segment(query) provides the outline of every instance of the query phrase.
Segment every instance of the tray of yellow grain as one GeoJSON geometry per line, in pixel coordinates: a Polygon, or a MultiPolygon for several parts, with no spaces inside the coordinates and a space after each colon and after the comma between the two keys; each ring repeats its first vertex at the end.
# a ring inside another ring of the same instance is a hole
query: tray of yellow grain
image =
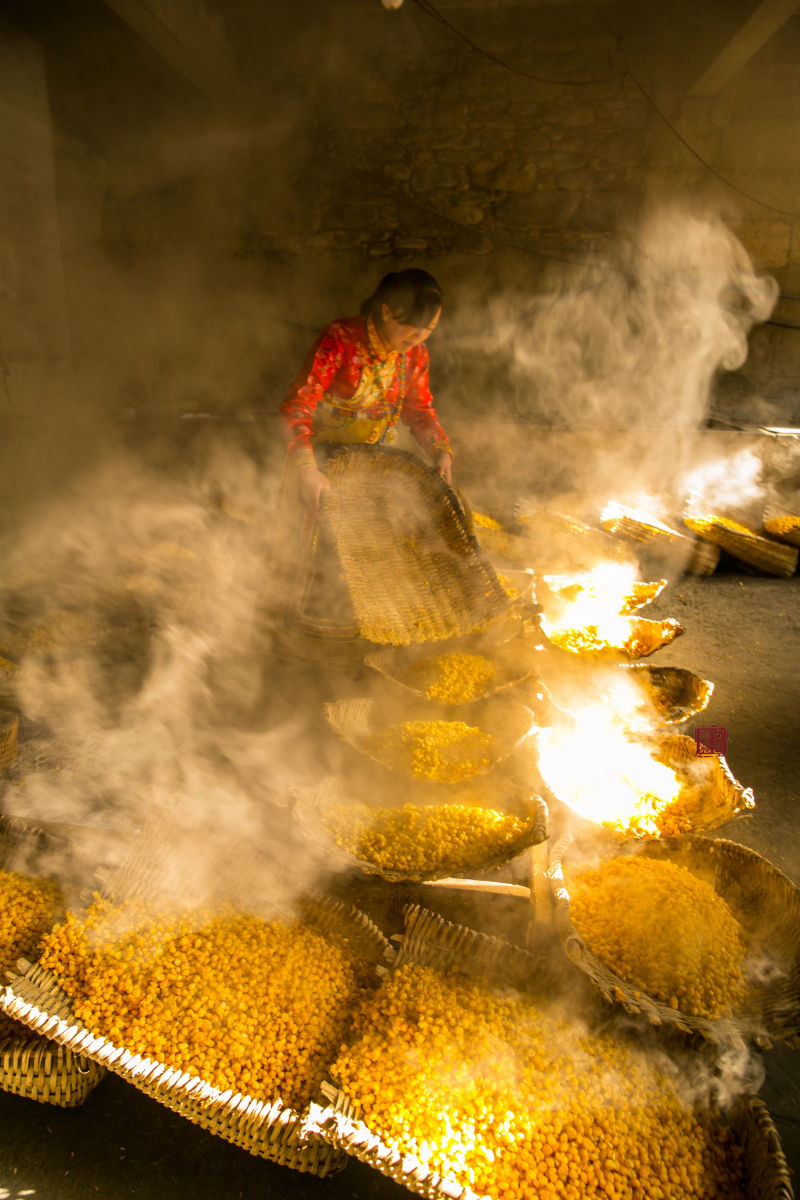
{"type": "MultiPolygon", "coordinates": [[[[58,886],[52,879],[33,873],[32,865],[39,859],[51,860],[58,851],[58,841],[43,831],[5,819],[0,830],[0,987],[21,956],[34,956],[42,939],[60,914],[62,898],[58,886]]],[[[105,1074],[105,1070],[89,1060],[44,1038],[33,1035],[27,1027],[0,1012],[0,1090],[61,1107],[73,1107],[83,1103],[105,1074]]]]}
{"type": "Polygon", "coordinates": [[[601,529],[592,528],[576,518],[551,510],[530,499],[522,498],[515,504],[514,515],[515,525],[521,540],[529,545],[528,560],[524,565],[555,572],[592,571],[600,562],[631,561],[631,555],[627,548],[601,529]]]}
{"type": "Polygon", "coordinates": [[[293,814],[308,841],[321,849],[327,862],[377,875],[390,882],[419,882],[492,871],[547,838],[547,808],[541,797],[508,781],[484,781],[458,789],[447,802],[431,802],[429,797],[408,792],[403,802],[387,805],[385,795],[380,796],[381,803],[341,777],[328,777],[315,787],[295,789],[291,794],[293,814]]]}
{"type": "MultiPolygon", "coordinates": [[[[578,599],[591,590],[593,581],[591,575],[584,576],[556,575],[545,574],[536,578],[536,590],[537,598],[547,610],[547,603],[550,599],[557,604],[569,603],[578,599]]],[[[630,586],[628,594],[621,597],[618,611],[620,615],[631,615],[657,598],[668,584],[667,578],[654,581],[635,581],[630,586]]]]}
{"type": "Polygon", "coordinates": [[[432,720],[430,709],[417,707],[401,714],[396,707],[367,698],[355,698],[325,705],[324,712],[328,722],[341,739],[367,758],[423,786],[427,784],[452,786],[489,773],[515,753],[527,739],[534,737],[538,729],[536,714],[526,705],[503,695],[478,703],[468,711],[468,720],[432,720]]]}
{"type": "Polygon", "coordinates": [[[17,700],[17,692],[20,675],[20,669],[18,664],[0,655],[0,708],[12,708],[16,706],[17,700]]]}
{"type": "Polygon", "coordinates": [[[572,1023],[558,1004],[558,987],[547,959],[449,922],[421,908],[406,906],[406,928],[394,966],[368,1004],[322,1089],[327,1102],[311,1104],[305,1127],[419,1195],[435,1200],[539,1200],[560,1195],[568,1178],[576,1195],[626,1196],[632,1184],[644,1195],[662,1196],[664,1172],[689,1194],[741,1200],[746,1196],[792,1200],[791,1179],[778,1134],[763,1103],[751,1094],[740,1097],[724,1114],[702,1092],[687,1106],[682,1088],[692,1068],[687,1056],[678,1058],[669,1077],[622,1023],[572,1023]]]}
{"type": "Polygon", "coordinates": [[[40,965],[19,961],[20,972],[0,996],[0,1007],[9,1015],[71,1052],[109,1069],[193,1123],[255,1155],[315,1175],[324,1176],[343,1167],[345,1155],[318,1137],[299,1137],[302,1114],[320,1074],[334,1056],[379,963],[393,956],[387,941],[367,918],[350,906],[309,895],[300,904],[301,920],[266,921],[238,909],[160,917],[133,899],[116,902],[96,900],[85,919],[72,914],[46,938],[40,965]]]}
{"type": "Polygon", "coordinates": [[[684,629],[677,620],[670,618],[659,621],[636,617],[620,617],[613,621],[613,632],[604,623],[590,624],[574,628],[552,626],[546,621],[542,621],[542,630],[550,646],[570,654],[596,659],[621,660],[648,657],[684,634],[684,629]]]}
{"type": "Polygon", "coordinates": [[[727,840],[686,835],[627,845],[626,852],[579,870],[570,867],[571,836],[554,847],[549,868],[556,926],[568,958],[589,977],[608,1002],[618,1001],[630,1012],[644,1014],[651,1023],[672,1025],[687,1033],[698,1033],[711,1042],[739,1042],[750,1037],[763,1047],[781,1038],[800,1049],[800,893],[783,873],[754,851],[727,840]]]}
{"type": "Polygon", "coordinates": [[[493,568],[470,534],[465,514],[454,492],[434,470],[413,454],[377,446],[358,445],[339,448],[329,459],[328,478],[330,489],[323,494],[321,516],[335,548],[355,611],[360,635],[378,644],[403,645],[477,633],[508,609],[510,602],[493,568]]]}
{"type": "Polygon", "coordinates": [[[408,693],[436,704],[451,705],[469,704],[515,687],[535,674],[533,667],[516,643],[493,647],[476,640],[474,648],[450,649],[447,643],[437,648],[386,648],[366,657],[365,664],[396,683],[408,693]]]}
{"type": "Polygon", "coordinates": [[[660,813],[659,826],[661,834],[696,833],[710,832],[720,828],[731,820],[747,815],[756,807],[753,789],[744,786],[734,777],[723,755],[715,754],[697,755],[697,744],[694,738],[677,734],[661,738],[652,752],[653,758],[674,770],[683,787],[676,801],[660,813]]]}
{"type": "Polygon", "coordinates": [[[800,514],[774,502],[770,502],[765,507],[763,515],[764,529],[769,536],[796,547],[800,547],[800,514]]]}
{"type": "Polygon", "coordinates": [[[700,678],[688,670],[674,667],[661,667],[644,664],[620,664],[618,669],[627,672],[643,691],[647,700],[652,704],[661,725],[680,724],[708,708],[714,689],[714,683],[700,678]]]}
{"type": "Polygon", "coordinates": [[[785,577],[793,575],[797,568],[799,552],[797,548],[774,541],[760,535],[738,523],[723,517],[709,515],[684,517],[685,524],[700,537],[718,546],[736,558],[764,573],[785,577]]]}

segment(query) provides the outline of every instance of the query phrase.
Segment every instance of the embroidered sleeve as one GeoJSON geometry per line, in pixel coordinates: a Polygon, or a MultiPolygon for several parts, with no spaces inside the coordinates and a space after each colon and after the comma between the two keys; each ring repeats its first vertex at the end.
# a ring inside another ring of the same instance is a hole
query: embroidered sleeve
{"type": "Polygon", "coordinates": [[[448,437],[439,423],[429,385],[429,354],[426,346],[422,344],[413,349],[408,356],[406,390],[401,412],[403,422],[430,457],[435,458],[441,449],[453,454],[448,437]]]}
{"type": "Polygon", "coordinates": [[[312,346],[298,375],[292,384],[279,410],[284,423],[288,451],[295,463],[314,462],[311,440],[314,411],[341,366],[345,350],[341,330],[334,324],[325,329],[312,346]]]}

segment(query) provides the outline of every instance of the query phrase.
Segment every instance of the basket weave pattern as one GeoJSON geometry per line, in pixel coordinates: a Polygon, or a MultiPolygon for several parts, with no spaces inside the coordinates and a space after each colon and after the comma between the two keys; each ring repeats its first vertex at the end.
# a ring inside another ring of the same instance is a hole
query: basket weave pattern
{"type": "Polygon", "coordinates": [[[356,868],[367,874],[377,875],[389,882],[418,882],[477,874],[496,869],[517,856],[529,847],[540,844],[548,838],[547,808],[543,800],[537,795],[526,795],[524,799],[529,818],[528,828],[508,845],[503,853],[490,859],[460,867],[444,866],[427,872],[405,873],[380,867],[336,846],[320,820],[328,805],[346,802],[347,794],[344,780],[337,777],[326,777],[318,786],[294,790],[292,797],[294,814],[308,839],[319,846],[329,860],[339,862],[343,868],[356,868]]]}
{"type": "MultiPolygon", "coordinates": [[[[73,1053],[113,1071],[153,1098],[208,1131],[260,1157],[321,1177],[344,1167],[344,1154],[314,1136],[300,1140],[301,1114],[285,1106],[279,1098],[266,1102],[215,1088],[198,1077],[192,1077],[156,1060],[146,1059],[93,1034],[74,1018],[70,1002],[51,973],[19,960],[24,974],[16,977],[0,996],[0,1009],[73,1053]]],[[[358,910],[334,901],[312,896],[305,906],[305,916],[325,932],[331,930],[347,934],[352,947],[358,951],[369,951],[375,960],[392,958],[391,948],[379,930],[358,910]]]]}
{"type": "Polygon", "coordinates": [[[641,664],[621,664],[620,669],[631,673],[636,681],[642,680],[647,688],[658,696],[657,710],[661,720],[660,725],[679,724],[702,712],[707,708],[714,690],[713,682],[701,679],[688,670],[672,667],[660,667],[641,664]]]}
{"type": "Polygon", "coordinates": [[[799,552],[796,548],[776,542],[750,531],[745,532],[730,528],[721,518],[708,516],[703,518],[685,517],[685,524],[701,537],[715,544],[741,561],[765,573],[785,577],[793,575],[797,569],[799,552]]]}
{"type": "MultiPolygon", "coordinates": [[[[466,974],[495,978],[524,992],[550,991],[555,981],[546,956],[531,954],[505,942],[453,924],[417,906],[408,906],[405,912],[406,928],[395,967],[411,962],[441,971],[454,967],[466,974]]],[[[477,1200],[474,1192],[451,1179],[440,1176],[401,1149],[388,1146],[361,1121],[346,1094],[327,1082],[322,1089],[329,1102],[327,1106],[311,1104],[306,1122],[310,1132],[317,1132],[345,1151],[428,1200],[477,1200]]],[[[751,1095],[738,1099],[730,1120],[742,1149],[747,1195],[764,1200],[793,1200],[791,1177],[776,1129],[763,1102],[751,1095]]],[[[482,1200],[499,1200],[493,1196],[482,1200]]]]}
{"type": "Polygon", "coordinates": [[[362,636],[381,644],[406,644],[441,639],[477,632],[508,607],[509,601],[491,566],[477,547],[455,494],[431,469],[410,453],[356,445],[347,447],[331,456],[328,477],[331,490],[323,494],[322,516],[337,550],[362,636]]]}
{"type": "MultiPolygon", "coordinates": [[[[105,1074],[105,1069],[81,1055],[77,1055],[47,1039],[26,1034],[18,1036],[13,1035],[0,1039],[0,1090],[23,1096],[29,1099],[62,1107],[74,1107],[83,1103],[105,1074]]],[[[11,870],[23,867],[38,849],[52,849],[53,839],[43,832],[29,826],[22,826],[10,819],[4,819],[0,831],[0,868],[11,870]]]]}
{"type": "Polygon", "coordinates": [[[17,752],[17,742],[19,723],[18,715],[7,712],[0,712],[0,772],[9,769],[15,763],[17,752]]]}
{"type": "Polygon", "coordinates": [[[748,1011],[718,1020],[696,1017],[671,1008],[622,980],[591,952],[570,918],[570,895],[564,879],[562,862],[573,840],[569,836],[557,844],[552,853],[549,874],[554,905],[554,920],[565,951],[570,960],[592,980],[607,1002],[619,1001],[629,1013],[643,1013],[653,1025],[670,1024],[687,1033],[699,1033],[710,1042],[743,1045],[747,1037],[766,1047],[779,1038],[800,1049],[800,893],[785,875],[754,851],[727,840],[687,835],[656,840],[633,847],[634,852],[675,862],[708,879],[730,907],[762,954],[774,959],[783,973],[776,983],[749,985],[748,1011]]]}

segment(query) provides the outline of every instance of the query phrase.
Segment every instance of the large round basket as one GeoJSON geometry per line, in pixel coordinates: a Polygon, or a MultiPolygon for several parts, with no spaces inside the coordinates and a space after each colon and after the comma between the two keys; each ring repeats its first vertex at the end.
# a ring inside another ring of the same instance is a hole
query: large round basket
{"type": "Polygon", "coordinates": [[[317,846],[327,862],[338,865],[343,869],[357,869],[368,875],[377,875],[389,882],[422,882],[451,877],[472,876],[498,869],[530,847],[544,842],[548,838],[547,807],[541,797],[507,783],[504,790],[499,787],[494,788],[492,800],[486,802],[494,808],[525,819],[526,828],[498,854],[461,865],[444,864],[428,871],[406,872],[385,868],[338,847],[323,823],[324,815],[331,805],[354,803],[352,790],[343,778],[329,777],[314,787],[295,789],[290,795],[294,815],[309,842],[317,846]]]}
{"type": "MultiPolygon", "coordinates": [[[[391,717],[387,705],[369,698],[355,698],[325,705],[324,710],[327,721],[343,741],[367,759],[400,777],[413,778],[395,770],[392,764],[374,754],[369,738],[394,724],[412,720],[430,721],[433,717],[429,708],[397,712],[391,717]]],[[[539,728],[536,714],[526,705],[515,701],[510,697],[499,696],[482,702],[464,712],[458,708],[458,720],[489,734],[494,738],[493,756],[488,766],[477,771],[472,778],[478,778],[488,774],[514,754],[526,740],[535,736],[539,728]]],[[[415,786],[444,792],[463,783],[443,783],[414,778],[415,786]]]]}
{"type": "Polygon", "coordinates": [[[614,973],[592,953],[571,920],[569,890],[564,877],[563,862],[568,861],[572,837],[565,838],[553,848],[549,869],[556,927],[567,957],[592,980],[607,1002],[620,1002],[628,1012],[645,1016],[654,1025],[672,1025],[686,1033],[698,1033],[711,1042],[741,1043],[749,1038],[766,1048],[779,1038],[800,1049],[800,892],[783,873],[754,851],[725,839],[709,839],[695,834],[626,844],[623,851],[666,860],[688,868],[694,874],[708,881],[728,904],[744,931],[751,953],[772,965],[769,974],[762,973],[762,982],[751,981],[743,1010],[729,1018],[714,1020],[683,1013],[640,991],[614,973]]]}
{"type": "MultiPolygon", "coordinates": [[[[446,702],[451,705],[461,705],[473,703],[512,689],[535,674],[530,655],[526,655],[518,640],[499,646],[480,638],[459,641],[455,644],[444,643],[440,646],[385,648],[367,656],[364,663],[390,680],[409,694],[424,700],[427,694],[420,685],[419,669],[421,665],[438,657],[455,653],[475,655],[488,659],[495,667],[494,674],[482,691],[463,700],[446,702]]],[[[431,703],[442,703],[434,699],[431,703]]]]}
{"type": "MultiPolygon", "coordinates": [[[[418,906],[406,906],[405,915],[406,928],[393,969],[411,962],[443,972],[453,970],[482,979],[494,979],[523,993],[553,994],[558,985],[557,972],[543,954],[532,954],[501,940],[452,923],[418,906]]],[[[428,1200],[479,1200],[470,1188],[462,1186],[453,1178],[438,1175],[401,1146],[387,1144],[364,1123],[346,1094],[328,1082],[321,1087],[328,1104],[310,1104],[305,1126],[309,1133],[324,1137],[334,1145],[428,1200]]],[[[777,1131],[763,1102],[751,1094],[740,1097],[726,1116],[743,1154],[746,1195],[764,1200],[793,1200],[791,1177],[777,1131]]],[[[495,1195],[480,1200],[502,1200],[495,1195]]]]}
{"type": "MultiPolygon", "coordinates": [[[[45,1038],[32,1035],[26,1025],[0,1017],[0,1090],[59,1107],[76,1107],[84,1102],[106,1073],[104,1067],[45,1038]]],[[[48,833],[31,825],[8,818],[0,818],[0,869],[21,871],[27,874],[35,873],[38,859],[46,861],[63,849],[63,843],[48,833]]]]}
{"type": "MultiPolygon", "coordinates": [[[[303,1114],[284,1105],[279,1096],[265,1101],[215,1088],[198,1076],[192,1077],[154,1059],[146,1059],[89,1031],[73,1015],[71,1004],[51,973],[20,959],[20,973],[0,995],[0,1010],[34,1030],[45,1033],[65,1055],[104,1072],[105,1067],[135,1085],[138,1089],[209,1132],[243,1148],[253,1154],[306,1173],[323,1176],[343,1168],[345,1154],[319,1137],[300,1137],[303,1114]]],[[[322,931],[345,936],[356,952],[375,965],[393,959],[393,949],[374,924],[355,908],[312,894],[301,905],[302,917],[322,931]]]]}
{"type": "Polygon", "coordinates": [[[768,539],[723,518],[708,515],[700,517],[685,517],[685,524],[694,532],[704,539],[717,545],[734,557],[764,573],[788,578],[795,573],[798,563],[798,548],[768,539]]]}
{"type": "Polygon", "coordinates": [[[619,669],[630,673],[630,677],[641,686],[652,702],[660,719],[659,724],[664,726],[683,723],[706,709],[713,695],[714,683],[700,678],[687,670],[674,667],[663,667],[640,664],[621,664],[619,669]]]}
{"type": "Polygon", "coordinates": [[[336,548],[362,637],[379,644],[403,645],[477,633],[509,607],[510,602],[493,569],[470,533],[458,498],[440,476],[415,455],[382,447],[357,445],[338,448],[330,457],[328,475],[330,490],[323,493],[322,518],[336,548]]]}

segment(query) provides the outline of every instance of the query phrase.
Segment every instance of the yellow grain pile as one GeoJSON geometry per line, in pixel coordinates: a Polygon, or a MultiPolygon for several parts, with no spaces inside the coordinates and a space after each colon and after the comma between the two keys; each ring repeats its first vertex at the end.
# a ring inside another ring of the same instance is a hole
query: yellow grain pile
{"type": "Polygon", "coordinates": [[[75,1014],[88,1028],[117,1045],[201,1078],[214,1086],[263,1100],[279,1097],[287,1106],[299,1108],[309,1100],[316,1084],[341,1044],[359,994],[355,966],[349,961],[344,943],[336,944],[308,925],[265,922],[252,915],[232,910],[214,915],[197,913],[166,920],[133,901],[116,908],[97,900],[82,923],[73,913],[46,938],[42,964],[53,972],[72,1001],[75,1014]]]}
{"type": "Polygon", "coordinates": [[[765,531],[772,536],[782,539],[794,545],[800,545],[800,515],[785,515],[766,520],[764,524],[765,531]]]}
{"type": "Polygon", "coordinates": [[[425,658],[414,663],[409,673],[409,681],[412,686],[424,692],[429,700],[450,704],[467,702],[483,695],[490,686],[496,671],[494,664],[483,656],[465,653],[450,653],[431,658],[425,658]]]}
{"type": "Polygon", "coordinates": [[[427,721],[409,721],[388,728],[364,739],[364,745],[373,755],[391,766],[417,778],[446,783],[455,783],[472,777],[489,768],[495,755],[493,736],[463,722],[427,721]]]}
{"type": "Polygon", "coordinates": [[[484,514],[478,512],[474,512],[473,517],[474,524],[480,527],[495,530],[500,530],[502,527],[500,523],[494,519],[484,514]]]}
{"type": "MultiPolygon", "coordinates": [[[[61,900],[61,893],[56,883],[44,878],[27,876],[20,873],[0,870],[0,985],[7,970],[15,971],[17,960],[22,957],[30,957],[35,954],[44,935],[50,927],[56,909],[61,900]]],[[[26,1027],[0,1014],[0,1040],[10,1036],[31,1036],[26,1027]]]]}
{"type": "Polygon", "coordinates": [[[501,854],[528,828],[525,820],[491,809],[453,803],[421,808],[410,803],[398,808],[371,808],[362,804],[330,806],[323,815],[323,824],[339,847],[383,869],[406,873],[433,871],[442,868],[450,870],[477,864],[501,854]]]}
{"type": "Polygon", "coordinates": [[[498,573],[497,577],[507,596],[512,600],[518,599],[520,594],[518,589],[508,576],[498,573]]]}
{"type": "Polygon", "coordinates": [[[342,1051],[332,1070],[333,1079],[356,1104],[362,1120],[389,1145],[412,1154],[438,1172],[497,1200],[575,1200],[594,1196],[604,1200],[742,1200],[741,1153],[727,1130],[708,1114],[685,1109],[671,1083],[652,1068],[644,1057],[605,1037],[591,1039],[547,1015],[530,1000],[504,995],[482,984],[410,964],[399,969],[365,1002],[352,1045],[342,1051]]]}
{"type": "Polygon", "coordinates": [[[598,656],[609,654],[618,654],[624,651],[624,647],[613,644],[601,633],[598,625],[590,624],[582,627],[555,629],[548,633],[548,638],[554,645],[571,653],[598,656]]]}
{"type": "Polygon", "coordinates": [[[732,1015],[743,999],[745,990],[742,968],[745,949],[739,925],[727,904],[708,883],[692,875],[685,867],[640,855],[607,860],[597,869],[580,872],[571,891],[571,918],[592,952],[622,979],[652,997],[691,1015],[712,1018],[732,1015]]]}

